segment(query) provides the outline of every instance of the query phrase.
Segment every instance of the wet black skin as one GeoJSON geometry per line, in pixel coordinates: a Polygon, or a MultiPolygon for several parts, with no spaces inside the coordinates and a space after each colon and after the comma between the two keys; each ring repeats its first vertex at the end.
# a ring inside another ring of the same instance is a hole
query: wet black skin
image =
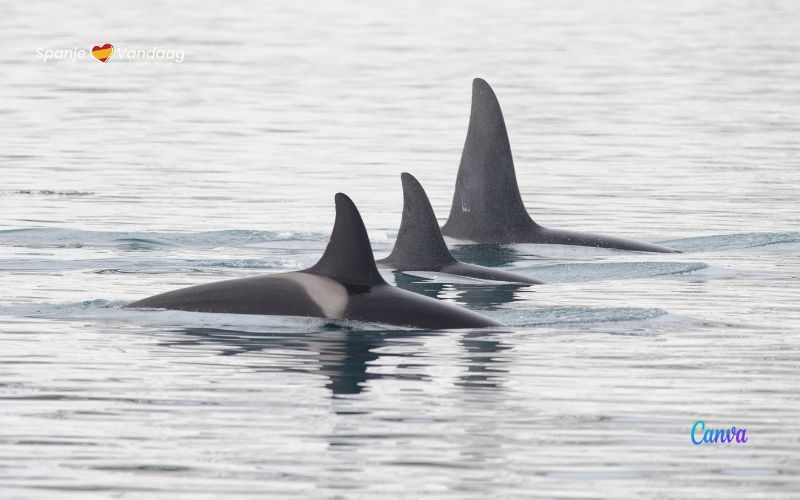
{"type": "Polygon", "coordinates": [[[403,173],[401,177],[404,196],[404,205],[400,229],[393,249],[390,255],[377,262],[383,266],[390,267],[400,271],[421,271],[438,272],[486,280],[531,284],[541,284],[542,282],[523,275],[461,262],[452,255],[445,242],[429,200],[421,184],[410,173],[403,173]]]}
{"type": "Polygon", "coordinates": [[[474,79],[473,84],[472,107],[468,131],[457,176],[455,191],[449,217],[441,231],[445,236],[478,244],[505,244],[526,243],[572,245],[620,249],[632,251],[674,253],[679,251],[661,245],[597,234],[546,228],[534,222],[525,208],[518,187],[510,145],[502,112],[498,101],[491,87],[483,79],[474,79]]]}
{"type": "Polygon", "coordinates": [[[384,281],[377,269],[364,225],[356,206],[346,195],[339,193],[336,197],[336,220],[329,243],[321,259],[312,267],[302,271],[244,278],[194,286],[153,296],[130,304],[128,308],[151,308],[217,313],[308,316],[344,320],[354,320],[430,329],[477,328],[500,325],[495,320],[457,306],[393,287],[384,281]]]}

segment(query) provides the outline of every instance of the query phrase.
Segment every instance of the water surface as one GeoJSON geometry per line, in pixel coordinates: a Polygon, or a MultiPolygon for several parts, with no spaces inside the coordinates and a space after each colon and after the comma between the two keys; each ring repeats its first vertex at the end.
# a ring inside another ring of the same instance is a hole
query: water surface
{"type": "Polygon", "coordinates": [[[0,19],[0,287],[0,498],[253,498],[498,497],[780,498],[800,492],[800,341],[800,229],[797,204],[800,181],[800,4],[790,1],[679,2],[410,2],[380,5],[355,1],[312,4],[243,2],[215,10],[192,2],[111,4],[9,3],[0,19]],[[469,115],[470,81],[478,75],[493,84],[505,112],[523,199],[536,221],[547,226],[600,232],[670,244],[685,253],[656,255],[552,246],[453,247],[460,259],[531,275],[549,283],[543,286],[491,285],[432,275],[384,275],[399,286],[481,311],[508,326],[480,331],[421,331],[303,318],[249,317],[121,310],[129,301],[189,284],[308,267],[323,251],[334,218],[333,194],[344,190],[359,204],[378,257],[389,253],[401,218],[400,172],[411,171],[422,181],[442,222],[447,215],[469,115]],[[40,62],[36,48],[87,48],[107,42],[119,47],[184,49],[183,63],[40,62]],[[713,426],[747,428],[747,445],[692,446],[688,431],[698,418],[713,426]]]}

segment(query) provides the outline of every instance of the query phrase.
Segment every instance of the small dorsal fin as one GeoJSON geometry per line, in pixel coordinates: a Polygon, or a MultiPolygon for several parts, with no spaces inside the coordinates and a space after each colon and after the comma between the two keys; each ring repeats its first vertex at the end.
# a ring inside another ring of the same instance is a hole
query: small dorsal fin
{"type": "Polygon", "coordinates": [[[346,284],[359,285],[365,285],[386,284],[377,269],[365,226],[357,208],[350,198],[342,193],[337,193],[335,197],[336,211],[336,218],[329,242],[323,255],[317,263],[305,272],[328,277],[346,284]]]}
{"type": "Polygon", "coordinates": [[[469,126],[457,177],[455,191],[450,214],[447,222],[442,228],[442,233],[449,236],[477,241],[486,240],[499,241],[504,235],[536,226],[525,209],[518,187],[509,140],[501,108],[492,88],[483,79],[477,78],[473,82],[472,102],[469,126]]]}
{"type": "Polygon", "coordinates": [[[430,267],[440,267],[445,264],[456,262],[445,242],[429,200],[422,186],[414,176],[408,173],[402,173],[401,178],[403,187],[404,203],[401,224],[395,244],[391,254],[384,260],[400,270],[406,269],[423,270],[430,267]]]}

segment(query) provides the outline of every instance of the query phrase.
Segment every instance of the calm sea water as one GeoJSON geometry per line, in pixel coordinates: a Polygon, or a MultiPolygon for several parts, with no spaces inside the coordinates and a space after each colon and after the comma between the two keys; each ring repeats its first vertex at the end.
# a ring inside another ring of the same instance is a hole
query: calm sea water
{"type": "Polygon", "coordinates": [[[800,3],[792,1],[550,2],[326,2],[240,2],[211,8],[192,2],[147,1],[126,4],[9,2],[0,16],[0,474],[0,498],[274,498],[476,497],[796,498],[800,487],[800,219],[800,3]],[[493,84],[505,112],[524,201],[538,223],[665,242],[686,253],[657,255],[533,245],[504,248],[454,247],[461,259],[522,272],[549,282],[536,287],[474,285],[433,276],[386,275],[398,285],[484,312],[509,326],[484,331],[418,331],[308,319],[122,311],[121,306],[137,298],[191,284],[300,268],[315,262],[327,242],[336,190],[348,193],[361,208],[378,257],[390,251],[401,214],[400,171],[411,171],[424,183],[440,219],[447,216],[469,113],[471,79],[479,75],[493,84]],[[693,446],[688,432],[698,418],[715,427],[747,428],[747,444],[693,446]],[[111,60],[40,61],[36,49],[87,49],[107,42],[118,48],[111,60]],[[186,51],[184,62],[126,63],[120,50],[154,48],[186,51]]]}

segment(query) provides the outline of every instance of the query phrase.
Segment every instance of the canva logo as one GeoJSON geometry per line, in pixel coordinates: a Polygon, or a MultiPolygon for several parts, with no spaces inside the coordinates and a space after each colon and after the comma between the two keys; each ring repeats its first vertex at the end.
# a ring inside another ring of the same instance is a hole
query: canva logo
{"type": "Polygon", "coordinates": [[[743,444],[747,442],[746,429],[742,428],[738,429],[734,426],[728,429],[720,429],[706,428],[705,422],[701,420],[697,420],[692,426],[690,435],[693,444],[698,446],[704,444],[726,444],[734,442],[743,444]]]}

